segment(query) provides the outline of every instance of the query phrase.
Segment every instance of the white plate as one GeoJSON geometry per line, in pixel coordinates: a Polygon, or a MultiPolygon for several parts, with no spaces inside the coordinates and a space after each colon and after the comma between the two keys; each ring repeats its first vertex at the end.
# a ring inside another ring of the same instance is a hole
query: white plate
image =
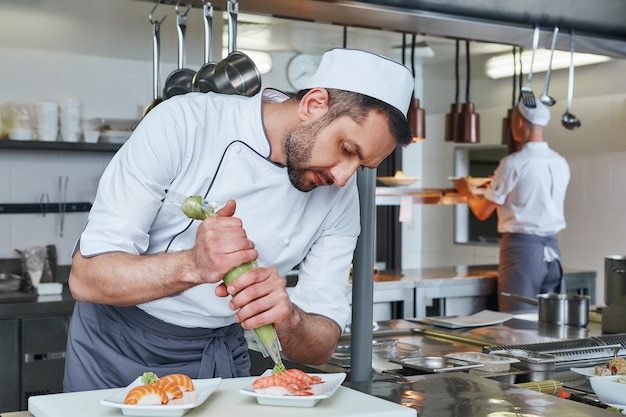
{"type": "Polygon", "coordinates": [[[407,177],[383,176],[381,177],[377,177],[376,179],[384,184],[388,186],[407,186],[411,185],[420,180],[420,178],[416,177],[407,177]]]}
{"type": "Polygon", "coordinates": [[[139,377],[126,387],[115,394],[105,399],[101,400],[101,404],[121,409],[124,415],[139,416],[168,417],[177,417],[182,416],[191,409],[195,408],[204,403],[207,399],[220,385],[222,378],[202,379],[196,379],[192,380],[195,388],[195,392],[185,392],[183,399],[171,400],[167,405],[132,405],[124,404],[124,400],[128,392],[134,387],[142,384],[141,377],[139,377]]]}
{"type": "Polygon", "coordinates": [[[479,327],[500,324],[514,317],[514,315],[506,313],[487,310],[483,310],[470,316],[458,316],[446,318],[447,317],[432,317],[432,323],[437,326],[455,329],[467,327],[479,327]]]}
{"type": "MultiPolygon", "coordinates": [[[[314,407],[320,400],[328,398],[334,394],[346,377],[346,373],[315,374],[313,372],[310,376],[319,376],[324,382],[320,384],[311,385],[311,392],[315,395],[307,396],[274,395],[263,393],[257,393],[254,389],[251,384],[241,389],[239,392],[245,395],[255,397],[258,403],[264,405],[286,406],[297,407],[314,407]]],[[[260,376],[266,376],[271,374],[271,370],[267,370],[260,376]]]]}
{"type": "MultiPolygon", "coordinates": [[[[601,377],[597,375],[595,373],[595,368],[593,367],[589,367],[581,368],[574,367],[570,368],[570,370],[576,373],[587,376],[588,377],[601,377]]],[[[609,377],[612,375],[607,375],[609,376],[605,376],[605,377],[609,377]]]]}

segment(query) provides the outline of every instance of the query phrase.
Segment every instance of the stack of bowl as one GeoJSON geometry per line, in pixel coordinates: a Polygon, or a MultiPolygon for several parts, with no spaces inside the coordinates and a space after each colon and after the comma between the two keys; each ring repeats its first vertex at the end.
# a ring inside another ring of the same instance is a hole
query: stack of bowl
{"type": "Polygon", "coordinates": [[[37,138],[41,141],[56,141],[58,136],[59,107],[57,101],[40,101],[35,104],[35,112],[37,124],[37,138]]]}
{"type": "Polygon", "coordinates": [[[81,127],[82,115],[82,104],[80,100],[72,98],[61,100],[60,105],[60,120],[61,140],[65,142],[78,142],[81,136],[82,131],[81,127]]]}

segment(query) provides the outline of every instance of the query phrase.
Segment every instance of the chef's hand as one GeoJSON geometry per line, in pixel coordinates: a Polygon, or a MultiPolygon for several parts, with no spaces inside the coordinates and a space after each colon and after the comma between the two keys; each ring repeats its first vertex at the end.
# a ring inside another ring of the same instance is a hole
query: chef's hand
{"type": "Polygon", "coordinates": [[[288,320],[294,307],[290,300],[286,290],[286,283],[278,274],[277,270],[272,267],[256,267],[246,272],[233,281],[228,287],[221,285],[216,288],[215,294],[222,297],[232,296],[229,305],[232,310],[237,311],[235,317],[244,329],[253,329],[266,324],[282,322],[288,320]]]}
{"type": "Polygon", "coordinates": [[[224,207],[217,212],[220,216],[210,217],[202,221],[197,230],[195,247],[191,250],[191,255],[199,283],[215,283],[220,282],[225,274],[234,268],[245,263],[257,259],[258,255],[253,242],[247,238],[241,219],[233,217],[236,206],[234,200],[229,200],[224,207]]]}
{"type": "Polygon", "coordinates": [[[459,178],[455,180],[455,186],[458,192],[463,195],[466,196],[471,196],[475,194],[472,188],[472,186],[467,179],[468,178],[459,178]]]}

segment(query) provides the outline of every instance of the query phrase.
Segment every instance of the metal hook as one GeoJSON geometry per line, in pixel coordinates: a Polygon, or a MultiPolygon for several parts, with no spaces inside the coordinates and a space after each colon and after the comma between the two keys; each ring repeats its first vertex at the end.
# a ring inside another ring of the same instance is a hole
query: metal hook
{"type": "Polygon", "coordinates": [[[181,0],[178,0],[176,4],[175,9],[178,15],[182,17],[186,17],[188,13],[192,7],[192,5],[188,5],[187,8],[187,10],[183,12],[179,12],[179,7],[181,3],[181,0]]]}
{"type": "Polygon", "coordinates": [[[161,2],[161,0],[157,0],[150,13],[149,14],[149,19],[150,23],[154,25],[158,25],[160,24],[166,19],[167,15],[164,15],[162,19],[160,20],[155,20],[153,19],[153,15],[156,10],[158,6],[161,2]]]}
{"type": "Polygon", "coordinates": [[[43,193],[40,197],[40,202],[39,200],[41,214],[45,219],[48,209],[48,204],[50,203],[50,199],[48,193],[43,193]]]}

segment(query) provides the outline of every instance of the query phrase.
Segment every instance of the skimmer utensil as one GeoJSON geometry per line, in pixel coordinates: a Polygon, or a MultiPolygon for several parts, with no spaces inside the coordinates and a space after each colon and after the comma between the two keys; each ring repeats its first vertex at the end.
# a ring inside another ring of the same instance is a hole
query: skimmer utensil
{"type": "Polygon", "coordinates": [[[520,97],[523,103],[526,107],[535,108],[536,106],[536,100],[533,91],[531,87],[531,83],[533,74],[533,68],[535,53],[538,46],[539,34],[539,26],[535,25],[534,33],[533,38],[533,46],[530,65],[528,76],[525,85],[521,87],[520,93],[520,97]]]}

